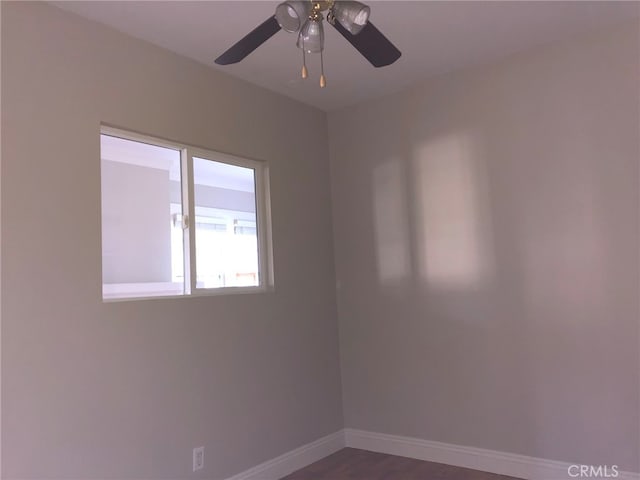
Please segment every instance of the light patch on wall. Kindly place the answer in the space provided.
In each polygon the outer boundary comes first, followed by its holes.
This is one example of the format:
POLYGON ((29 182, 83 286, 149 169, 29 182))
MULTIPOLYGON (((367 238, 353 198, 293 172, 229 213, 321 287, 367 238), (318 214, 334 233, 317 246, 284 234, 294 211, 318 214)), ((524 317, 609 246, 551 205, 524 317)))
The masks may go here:
POLYGON ((406 170, 401 160, 393 159, 388 162, 378 165, 373 171, 373 192, 374 224, 376 240, 377 271, 380 284, 385 285, 397 283, 410 275, 410 263, 407 202, 406 197, 406 170))
POLYGON ((469 134, 456 134, 428 140, 415 150, 413 161, 415 189, 415 218, 417 263, 421 278, 431 286, 442 287, 471 287, 477 285, 487 274, 492 262, 491 230, 485 181, 479 163, 481 159, 477 146, 469 134))

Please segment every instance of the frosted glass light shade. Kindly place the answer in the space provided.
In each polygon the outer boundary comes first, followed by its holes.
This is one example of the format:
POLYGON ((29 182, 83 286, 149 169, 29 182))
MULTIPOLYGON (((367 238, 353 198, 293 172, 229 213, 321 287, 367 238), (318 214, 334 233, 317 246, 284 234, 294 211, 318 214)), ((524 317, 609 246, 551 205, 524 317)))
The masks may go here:
POLYGON ((334 16, 339 23, 352 34, 357 35, 367 23, 370 15, 370 7, 357 1, 352 1, 340 0, 335 2, 333 9, 334 16))
POLYGON ((307 1, 299 1, 289 0, 279 4, 276 8, 275 16, 278 23, 282 29, 290 33, 298 32, 308 17, 311 10, 311 2, 307 1))
POLYGON ((303 48, 308 53, 318 53, 323 51, 324 43, 324 32, 322 22, 321 20, 313 20, 309 19, 304 24, 299 34, 297 44, 298 48, 303 48))

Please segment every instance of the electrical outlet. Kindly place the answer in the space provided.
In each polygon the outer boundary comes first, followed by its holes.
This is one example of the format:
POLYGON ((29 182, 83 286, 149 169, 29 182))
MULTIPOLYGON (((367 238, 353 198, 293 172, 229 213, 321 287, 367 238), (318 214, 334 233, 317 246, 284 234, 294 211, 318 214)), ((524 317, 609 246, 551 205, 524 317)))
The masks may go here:
POLYGON ((200 470, 204 468, 204 447, 198 447, 193 449, 193 470, 194 472, 200 470))

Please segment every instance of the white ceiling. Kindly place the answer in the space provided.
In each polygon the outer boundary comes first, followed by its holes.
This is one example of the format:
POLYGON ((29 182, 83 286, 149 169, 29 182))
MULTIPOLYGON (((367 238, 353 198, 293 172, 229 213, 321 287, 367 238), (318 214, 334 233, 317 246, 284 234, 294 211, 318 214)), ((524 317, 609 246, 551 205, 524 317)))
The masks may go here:
POLYGON ((321 90, 318 85, 319 59, 317 55, 308 55, 310 78, 304 81, 300 78, 301 52, 295 47, 296 35, 281 31, 238 64, 226 66, 215 65, 213 60, 248 32, 273 14, 278 1, 237 1, 56 1, 55 5, 112 27, 208 65, 216 69, 327 111, 332 110, 401 89, 433 75, 477 64, 486 63, 533 46, 566 38, 588 30, 607 27, 640 17, 640 2, 592 1, 515 1, 511 2, 457 1, 368 1, 372 8, 371 21, 404 53, 394 65, 375 69, 344 39, 331 26, 326 28, 324 63, 328 86, 321 90))

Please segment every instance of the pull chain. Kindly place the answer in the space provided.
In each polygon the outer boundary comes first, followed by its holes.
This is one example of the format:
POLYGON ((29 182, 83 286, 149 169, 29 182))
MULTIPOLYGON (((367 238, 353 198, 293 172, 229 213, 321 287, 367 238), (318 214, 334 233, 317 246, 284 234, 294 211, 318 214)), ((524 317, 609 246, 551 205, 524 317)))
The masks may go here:
POLYGON ((323 52, 321 49, 320 53, 321 65, 321 66, 320 87, 322 88, 326 87, 326 79, 324 74, 323 59, 323 52))
POLYGON ((306 65, 306 54, 304 44, 304 39, 303 42, 303 46, 302 50, 303 56, 303 64, 301 72, 301 76, 304 80, 305 79, 308 77, 308 73, 306 65))

